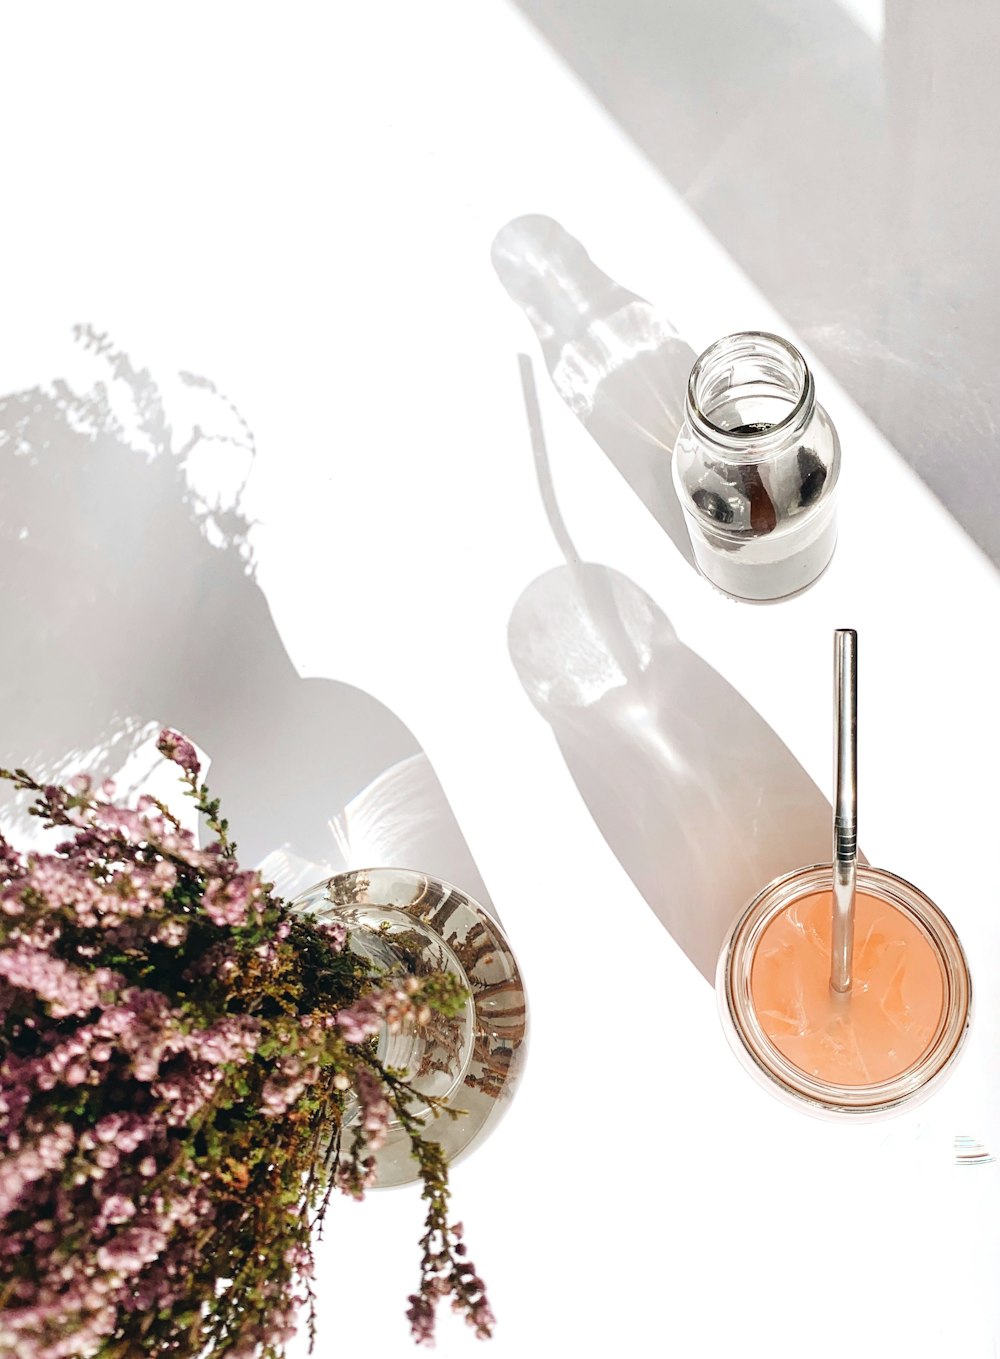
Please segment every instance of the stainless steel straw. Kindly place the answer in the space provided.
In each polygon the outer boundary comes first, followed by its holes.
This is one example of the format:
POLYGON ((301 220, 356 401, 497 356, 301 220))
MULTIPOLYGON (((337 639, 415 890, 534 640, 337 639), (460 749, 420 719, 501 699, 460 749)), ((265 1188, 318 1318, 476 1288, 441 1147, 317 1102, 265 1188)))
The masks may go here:
POLYGON ((850 629, 838 629, 835 633, 834 661, 835 709, 834 771, 835 793, 833 823, 833 884, 831 958, 831 987, 838 992, 845 993, 851 990, 854 937, 857 849, 857 633, 850 629))

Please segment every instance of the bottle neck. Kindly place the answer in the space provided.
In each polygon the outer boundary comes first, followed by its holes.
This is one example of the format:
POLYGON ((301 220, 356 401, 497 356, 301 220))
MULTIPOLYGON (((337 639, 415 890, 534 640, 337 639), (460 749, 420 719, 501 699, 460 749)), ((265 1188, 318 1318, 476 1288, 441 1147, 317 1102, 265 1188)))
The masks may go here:
POLYGON ((812 420, 816 405, 813 377, 800 351, 782 338, 763 332, 745 332, 724 337, 704 351, 691 370, 686 397, 686 416, 696 435, 726 461, 760 462, 801 435, 812 420))

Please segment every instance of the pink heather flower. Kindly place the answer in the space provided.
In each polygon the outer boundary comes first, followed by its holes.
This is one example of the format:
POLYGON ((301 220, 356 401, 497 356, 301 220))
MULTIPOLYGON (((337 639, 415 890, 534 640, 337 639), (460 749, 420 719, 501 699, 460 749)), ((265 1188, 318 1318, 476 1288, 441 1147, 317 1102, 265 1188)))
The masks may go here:
POLYGON ((167 1243, 166 1232, 156 1227, 139 1225, 118 1233, 107 1243, 98 1249, 96 1259, 101 1269, 127 1277, 137 1274, 145 1267, 161 1255, 167 1243))
POLYGON ((103 888, 88 875, 83 874, 60 858, 52 856, 37 856, 30 861, 30 886, 33 892, 39 894, 53 911, 67 910, 76 914, 79 924, 91 928, 99 922, 97 912, 104 898, 103 888))
POLYGON ((109 1225, 117 1225, 125 1222, 136 1215, 136 1205, 129 1199, 119 1193, 113 1193, 104 1200, 97 1219, 97 1230, 109 1225))
POLYGON ((162 892, 166 893, 173 889, 177 880, 177 871, 174 865, 167 860, 163 859, 157 861, 152 870, 152 875, 162 892))
POLYGON ((467 1322, 476 1329, 476 1334, 481 1338, 489 1338, 496 1319, 488 1303, 485 1298, 475 1305, 467 1317, 467 1322))
POLYGON ((151 1093, 157 1098, 165 1102, 164 1121, 167 1125, 179 1127, 188 1123, 209 1101, 223 1078, 223 1072, 217 1068, 211 1068, 207 1071, 201 1070, 190 1071, 173 1079, 154 1081, 150 1087, 151 1093))
POLYGON ((103 1116, 94 1126, 90 1133, 85 1133, 81 1139, 81 1143, 86 1146, 97 1144, 114 1144, 122 1154, 127 1155, 133 1152, 152 1135, 153 1127, 148 1117, 132 1113, 114 1113, 103 1116))
POLYGON ((371 1150, 378 1150, 385 1143, 392 1114, 392 1109, 385 1096, 384 1090, 375 1075, 366 1066, 359 1066, 355 1076, 355 1088, 361 1108, 361 1117, 362 1125, 368 1135, 366 1141, 371 1150))
POLYGON ((374 997, 366 997, 336 1013, 335 1022, 342 1031, 348 1043, 359 1043, 379 1032, 382 1025, 382 1016, 373 1002, 374 997))
POLYGON ((80 1016, 101 1005, 103 996, 113 983, 122 981, 119 975, 101 967, 88 974, 68 964, 46 951, 21 944, 9 949, 0 949, 0 974, 13 986, 34 992, 48 1007, 52 1017, 62 1018, 74 1015, 80 1016))
MULTIPOLYGON (((349 1043, 359 1043, 379 1032, 383 1025, 392 1033, 398 1032, 404 1019, 413 1013, 414 1005, 411 997, 403 987, 394 986, 385 988, 363 997, 352 1005, 337 1012, 335 1021, 349 1043)), ((418 1023, 426 1021, 418 1013, 418 1023)))
POLYGON ((334 1184, 341 1192, 357 1201, 363 1201, 367 1189, 373 1186, 377 1178, 377 1168, 375 1158, 369 1155, 360 1165, 362 1173, 359 1178, 353 1165, 350 1161, 341 1162, 334 1176, 334 1184))
POLYGON ((416 1344, 432 1347, 434 1343, 435 1327, 435 1314, 433 1305, 425 1298, 415 1294, 408 1298, 410 1305, 405 1314, 410 1323, 411 1335, 416 1344))
POLYGON ((23 871, 20 856, 0 832, 0 876, 9 877, 19 876, 23 871))
POLYGON ((108 843, 104 852, 113 851, 113 834, 135 843, 145 843, 154 839, 161 842, 166 846, 170 833, 159 814, 145 813, 133 808, 121 807, 109 802, 99 802, 93 805, 93 823, 86 823, 96 837, 104 836, 108 843))
POLYGON ((170 918, 163 922, 156 930, 153 936, 154 940, 168 947, 180 947, 185 941, 189 932, 188 922, 177 918, 170 918))
POLYGON ((74 1133, 70 1124, 60 1123, 50 1132, 44 1134, 36 1141, 22 1148, 16 1155, 7 1157, 0 1164, 0 1219, 6 1217, 30 1184, 62 1170, 74 1143, 74 1133))
POLYGON ((341 922, 317 919, 311 922, 314 928, 326 937, 327 942, 338 952, 342 950, 346 942, 347 936, 347 926, 341 922))
POLYGON ((306 1090, 318 1078, 319 1068, 314 1064, 304 1069, 300 1059, 294 1054, 282 1059, 278 1065, 277 1072, 266 1082, 262 1091, 262 1111, 267 1117, 276 1118, 290 1110, 306 1090))
POLYGON ((157 749, 164 757, 173 762, 193 777, 199 775, 200 763, 194 748, 190 741, 179 733, 166 727, 161 732, 157 742, 157 749))
MULTIPOLYGON (((83 776, 70 793, 47 789, 49 816, 72 836, 51 855, 17 856, 0 837, 0 1017, 13 1041, 0 1056, 0 1277, 15 1279, 0 1308, 0 1351, 29 1359, 74 1359, 101 1352, 129 1312, 154 1324, 186 1310, 191 1272, 226 1230, 235 1171, 220 1210, 215 1173, 198 1149, 204 1141, 226 1152, 229 1094, 251 1115, 275 1119, 274 1143, 281 1146, 283 1118, 301 1102, 326 1061, 336 1089, 354 1089, 351 1107, 358 1143, 336 1168, 334 1186, 358 1199, 377 1181, 375 1151, 384 1146, 394 1110, 376 1073, 356 1051, 343 1061, 343 1045, 430 1018, 418 979, 398 980, 335 1013, 307 988, 287 1009, 247 1006, 245 991, 227 995, 234 973, 248 966, 248 983, 295 959, 287 940, 299 941, 299 927, 277 899, 267 940, 245 928, 262 924, 271 899, 257 872, 242 872, 220 842, 199 849, 191 832, 177 828, 152 798, 141 798, 135 808, 114 806, 114 791, 83 776), (186 1146, 201 1111, 209 1118, 202 1141, 186 1146), (126 974, 97 965, 121 957, 126 974), (252 1080, 234 1070, 253 1062, 252 1080)), ((231 1359, 279 1351, 294 1332, 294 1310, 308 1299, 311 1253, 294 1228, 282 1240, 284 1264, 254 1284, 259 1314, 239 1314, 231 1359)), ((410 1310, 415 1339, 430 1343, 437 1296, 458 1292, 478 1334, 487 1334, 493 1319, 481 1284, 465 1258, 460 1225, 440 1232, 442 1253, 410 1310)), ((158 749, 194 779, 200 774, 199 757, 188 739, 166 728, 158 749)), ((314 921, 323 946, 305 955, 305 971, 346 946, 347 928, 337 921, 314 921)))
POLYGON ((189 1049, 202 1061, 219 1066, 232 1062, 244 1063, 255 1052, 260 1032, 260 1022, 248 1016, 230 1016, 222 1019, 210 1027, 192 1034, 189 1049))
POLYGON ((237 927, 247 924, 251 903, 261 897, 261 885, 259 875, 256 871, 251 870, 234 874, 228 881, 216 877, 210 880, 204 894, 203 901, 204 909, 215 924, 222 926, 237 927))

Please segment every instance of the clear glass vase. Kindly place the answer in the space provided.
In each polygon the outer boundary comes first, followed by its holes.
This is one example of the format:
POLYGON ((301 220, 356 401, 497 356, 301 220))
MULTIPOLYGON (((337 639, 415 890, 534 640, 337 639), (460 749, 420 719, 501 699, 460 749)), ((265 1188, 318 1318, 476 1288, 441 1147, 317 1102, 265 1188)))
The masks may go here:
MULTIPOLYGON (((422 1135, 442 1143, 452 1164, 487 1136, 506 1110, 520 1077, 527 1051, 527 1001, 517 962, 496 917, 456 887, 411 870, 378 868, 341 873, 304 892, 292 905, 300 912, 347 925, 349 948, 389 977, 419 976, 438 971, 453 973, 470 995, 462 1012, 452 1019, 435 1015, 426 1026, 406 1022, 398 1033, 381 1032, 376 1056, 383 1064, 405 1072, 414 1090, 462 1114, 455 1119, 427 1104, 409 1106, 423 1124, 422 1135)), ((406 1184, 419 1178, 406 1131, 394 1118, 384 1145, 376 1152, 377 1188, 406 1184)), ((361 1110, 349 1104, 344 1125, 348 1132, 361 1110)))
POLYGON ((737 598, 760 601, 778 599, 797 593, 812 583, 828 565, 836 544, 836 491, 840 467, 840 447, 835 428, 815 398, 814 379, 801 353, 785 339, 763 332, 744 332, 723 337, 702 353, 691 370, 685 404, 685 419, 674 448, 673 477, 699 570, 718 588, 737 598))

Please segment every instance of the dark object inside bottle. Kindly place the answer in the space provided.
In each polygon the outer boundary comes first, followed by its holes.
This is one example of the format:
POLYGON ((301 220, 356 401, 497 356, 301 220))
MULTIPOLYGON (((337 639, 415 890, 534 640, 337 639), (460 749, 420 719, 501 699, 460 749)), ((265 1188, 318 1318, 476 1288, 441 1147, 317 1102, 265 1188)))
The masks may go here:
POLYGON ((775 428, 775 422, 759 421, 761 422, 751 422, 734 427, 727 432, 737 435, 764 434, 768 433, 775 428))
POLYGON ((751 529, 755 535, 763 535, 771 532, 776 528, 778 516, 775 506, 764 485, 758 468, 753 465, 739 469, 739 484, 749 503, 751 529))
POLYGON ((730 505, 718 493, 702 488, 697 488, 692 495, 693 502, 706 517, 716 522, 727 524, 731 523, 734 517, 733 511, 730 505))
POLYGON ((827 478, 827 469, 815 452, 801 446, 797 453, 797 464, 800 480, 799 505, 804 508, 812 504, 819 498, 827 478))
MULTIPOLYGON (((819 499, 827 478, 828 470, 815 452, 803 446, 798 449, 796 459, 800 482, 798 504, 802 508, 807 508, 819 499)), ((773 512, 773 507, 760 482, 759 474, 754 473, 748 480, 744 474, 742 488, 750 501, 752 526, 755 532, 768 533, 775 527, 776 521, 768 522, 773 512)), ((759 421, 746 423, 732 428, 729 433, 741 435, 767 434, 776 427, 774 422, 759 421)))
MULTIPOLYGON (((743 466, 716 462, 713 468, 727 484, 734 487, 747 502, 750 522, 749 536, 758 537, 773 532, 779 522, 776 507, 764 484, 758 467, 751 462, 743 466)), ((797 503, 800 508, 807 508, 819 499, 827 479, 828 469, 814 451, 803 446, 797 450, 796 461, 799 483, 797 503)), ((705 517, 719 524, 731 524, 735 517, 733 508, 723 496, 706 488, 698 488, 691 498, 705 517)), ((739 435, 765 435, 775 428, 775 422, 759 421, 734 426, 728 433, 739 435)))

